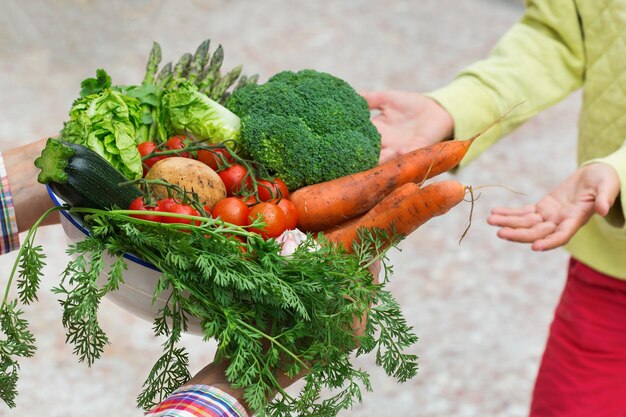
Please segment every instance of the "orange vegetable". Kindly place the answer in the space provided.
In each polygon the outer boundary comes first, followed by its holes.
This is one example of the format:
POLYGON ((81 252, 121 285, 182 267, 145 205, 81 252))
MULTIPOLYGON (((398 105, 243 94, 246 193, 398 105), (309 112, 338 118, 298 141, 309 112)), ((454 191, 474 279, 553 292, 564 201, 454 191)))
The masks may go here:
POLYGON ((446 141, 430 146, 418 149, 369 170, 301 188, 292 193, 290 199, 295 205, 298 211, 298 228, 304 231, 318 231, 323 230, 366 212, 376 205, 393 190, 407 183, 420 183, 434 176, 450 170, 458 164, 466 153, 474 139, 462 141, 446 141))
POLYGON ((457 181, 448 180, 433 183, 421 188, 416 183, 406 183, 393 191, 379 203, 356 221, 349 221, 344 225, 334 227, 324 232, 325 236, 332 242, 343 245, 344 249, 352 252, 352 244, 357 238, 357 229, 362 228, 372 228, 383 229, 390 234, 394 231, 399 234, 407 236, 431 218, 444 214, 463 200, 466 192, 467 187, 457 181))

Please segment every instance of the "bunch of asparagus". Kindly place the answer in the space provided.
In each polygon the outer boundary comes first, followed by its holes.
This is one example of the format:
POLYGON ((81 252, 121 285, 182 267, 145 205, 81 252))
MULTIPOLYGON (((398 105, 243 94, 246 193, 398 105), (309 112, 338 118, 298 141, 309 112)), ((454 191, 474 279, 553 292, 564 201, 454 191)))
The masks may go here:
POLYGON ((249 76, 241 75, 242 69, 240 65, 222 75, 221 68, 224 57, 224 51, 220 44, 211 56, 209 52, 210 39, 206 39, 198 46, 194 54, 188 53, 183 54, 177 63, 168 62, 158 72, 158 66, 161 60, 161 46, 155 42, 150 53, 143 83, 155 84, 162 88, 167 88, 176 80, 182 78, 197 86, 199 90, 218 103, 223 104, 229 96, 228 90, 239 79, 234 89, 238 89, 247 84, 255 84, 258 79, 258 75, 249 76))
MULTIPOLYGON (((176 83, 183 79, 195 85, 201 93, 205 94, 211 99, 223 105, 233 91, 249 84, 256 84, 258 80, 258 74, 250 76, 242 75, 242 66, 240 65, 225 73, 221 73, 224 56, 224 51, 220 44, 211 55, 209 51, 210 39, 205 39, 197 48, 194 54, 186 53, 181 56, 177 63, 168 62, 159 71, 159 66, 162 59, 162 51, 159 43, 154 42, 148 58, 145 75, 141 87, 152 89, 157 98, 164 89, 175 87, 176 83)), ((145 126, 146 131, 142 132, 141 136, 147 139, 154 138, 158 141, 166 140, 157 122, 159 109, 157 102, 151 103, 143 97, 142 103, 144 123, 148 121, 145 126)))

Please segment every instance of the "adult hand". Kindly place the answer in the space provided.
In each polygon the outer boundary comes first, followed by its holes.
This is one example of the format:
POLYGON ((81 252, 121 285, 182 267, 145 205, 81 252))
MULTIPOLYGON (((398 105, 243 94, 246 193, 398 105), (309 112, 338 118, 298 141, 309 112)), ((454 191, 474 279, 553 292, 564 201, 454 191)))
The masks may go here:
MULTIPOLYGON (((3 157, 8 176, 9 185, 13 198, 18 229, 21 233, 28 230, 47 209, 51 208, 53 204, 44 185, 38 183, 37 178, 39 171, 34 164, 34 160, 39 156, 48 139, 42 139, 4 152, 3 157)), ((43 224, 59 223, 59 215, 56 211, 46 218, 43 224)))
POLYGON ((502 239, 531 244, 531 248, 536 251, 542 251, 556 248, 567 243, 576 232, 595 214, 603 216, 607 215, 620 191, 620 180, 615 170, 607 164, 601 163, 594 163, 580 168, 576 171, 555 189, 537 203, 523 208, 497 208, 493 210, 488 218, 488 223, 501 228, 496 235, 502 239))
POLYGON ((430 145, 452 136, 453 132, 453 121, 451 115, 435 101, 423 95, 416 93, 397 91, 378 91, 361 93, 368 103, 371 110, 380 112, 373 117, 372 121, 382 136, 382 148, 380 158, 381 163, 407 153, 417 148, 430 145))

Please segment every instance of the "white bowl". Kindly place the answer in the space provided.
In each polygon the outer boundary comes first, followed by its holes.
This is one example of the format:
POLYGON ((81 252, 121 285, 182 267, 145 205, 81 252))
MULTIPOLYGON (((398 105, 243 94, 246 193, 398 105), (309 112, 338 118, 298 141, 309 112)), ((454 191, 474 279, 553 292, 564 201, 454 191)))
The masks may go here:
MULTIPOLYGON (((169 295, 169 291, 162 292, 153 302, 153 293, 161 273, 155 266, 127 252, 123 257, 128 268, 123 274, 124 283, 120 283, 119 289, 108 293, 106 297, 119 306, 146 320, 152 322, 164 305, 169 295)), ((61 210, 60 222, 65 232, 68 244, 74 244, 79 242, 89 235, 89 231, 84 226, 82 219, 64 210, 61 210)), ((115 259, 105 253, 104 258, 105 267, 97 283, 101 286, 105 285, 108 279, 107 272, 115 259)), ((189 317, 188 324, 188 333, 201 334, 200 320, 195 317, 189 317)), ((47 186, 49 195, 56 206, 61 206, 66 203, 47 186)))

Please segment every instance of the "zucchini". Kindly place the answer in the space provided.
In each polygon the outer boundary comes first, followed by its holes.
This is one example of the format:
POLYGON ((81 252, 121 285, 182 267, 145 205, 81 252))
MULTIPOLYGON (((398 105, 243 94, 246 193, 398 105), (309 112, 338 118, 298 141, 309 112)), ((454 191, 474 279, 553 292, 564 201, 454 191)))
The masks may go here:
POLYGON ((121 186, 119 184, 129 181, 126 177, 114 168, 109 162, 94 151, 82 145, 49 138, 40 156, 35 161, 35 166, 41 170, 38 176, 38 182, 46 184, 61 198, 72 207, 82 207, 106 210, 114 208, 128 209, 132 201, 143 194, 135 185, 129 184, 121 186))

